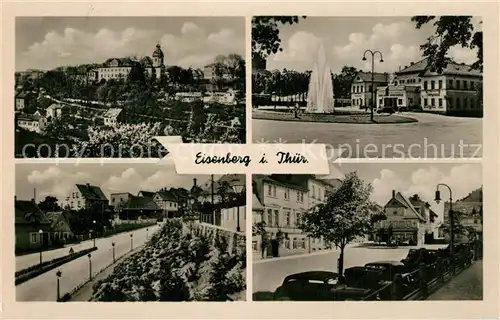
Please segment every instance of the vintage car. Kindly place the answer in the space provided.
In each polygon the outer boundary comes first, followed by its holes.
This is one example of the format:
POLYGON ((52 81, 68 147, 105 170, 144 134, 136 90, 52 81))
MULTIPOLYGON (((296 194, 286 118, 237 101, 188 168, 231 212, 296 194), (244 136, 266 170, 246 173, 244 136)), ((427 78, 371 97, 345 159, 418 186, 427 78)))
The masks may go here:
POLYGON ((369 294, 371 290, 366 288, 362 288, 354 287, 345 283, 345 280, 336 273, 327 271, 309 271, 290 275, 285 278, 281 286, 277 288, 274 294, 274 300, 311 301, 333 301, 360 300, 369 294))
POLYGON ((437 254, 431 250, 424 248, 420 248, 416 249, 410 249, 406 257, 400 261, 406 266, 406 272, 410 272, 415 270, 419 268, 419 267, 422 262, 426 265, 429 265, 433 263, 437 260, 437 254))

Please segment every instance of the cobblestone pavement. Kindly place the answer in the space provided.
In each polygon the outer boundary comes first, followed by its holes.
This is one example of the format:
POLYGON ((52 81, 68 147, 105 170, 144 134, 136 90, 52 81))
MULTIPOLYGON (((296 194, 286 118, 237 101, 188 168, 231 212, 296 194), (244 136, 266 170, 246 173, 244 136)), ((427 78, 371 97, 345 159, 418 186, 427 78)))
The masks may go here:
POLYGON ((465 270, 433 294, 426 299, 428 300, 483 300, 483 262, 481 260, 474 263, 472 266, 465 270))

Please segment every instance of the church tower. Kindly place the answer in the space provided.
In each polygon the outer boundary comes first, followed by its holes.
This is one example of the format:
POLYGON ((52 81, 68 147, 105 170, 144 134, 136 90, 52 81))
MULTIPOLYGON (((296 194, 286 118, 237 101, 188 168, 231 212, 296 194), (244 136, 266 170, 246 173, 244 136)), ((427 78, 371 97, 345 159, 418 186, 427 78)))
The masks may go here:
POLYGON ((160 78, 162 70, 164 66, 164 54, 159 43, 158 43, 155 50, 152 55, 153 61, 153 73, 155 74, 156 78, 160 78))

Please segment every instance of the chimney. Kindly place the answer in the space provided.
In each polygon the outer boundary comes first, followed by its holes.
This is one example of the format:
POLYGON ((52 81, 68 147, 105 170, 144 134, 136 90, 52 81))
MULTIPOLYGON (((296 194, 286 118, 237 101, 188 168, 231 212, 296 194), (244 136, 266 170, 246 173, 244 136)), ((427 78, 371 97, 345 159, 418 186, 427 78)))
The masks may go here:
POLYGON ((392 196, 394 199, 396 194, 395 190, 392 190, 392 196))
POLYGON ((197 185, 197 178, 193 178, 193 186, 196 187, 197 185))

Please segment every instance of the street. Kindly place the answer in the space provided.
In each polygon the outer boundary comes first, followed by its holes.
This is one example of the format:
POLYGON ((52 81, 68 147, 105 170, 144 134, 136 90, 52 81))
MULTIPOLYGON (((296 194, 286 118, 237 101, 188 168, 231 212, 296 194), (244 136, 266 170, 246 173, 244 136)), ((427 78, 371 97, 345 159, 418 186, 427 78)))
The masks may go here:
MULTIPOLYGON (((269 260, 253 264, 253 293, 259 292, 263 295, 270 292, 274 292, 278 286, 280 286, 285 277, 291 274, 309 271, 318 270, 337 272, 337 260, 340 254, 339 250, 321 254, 292 258, 269 260)), ((417 247, 403 247, 393 248, 364 246, 346 248, 344 252, 344 268, 363 265, 370 262, 389 260, 400 260, 406 257, 409 249, 417 247)), ((445 247, 444 245, 426 245, 425 248, 440 248, 445 247)))
POLYGON ((472 266, 465 270, 426 299, 427 300, 440 300, 444 301, 455 300, 483 300, 483 261, 481 260, 472 264, 472 266))
POLYGON ((361 158, 400 157, 407 157, 421 158, 464 157, 482 157, 482 150, 476 153, 476 144, 482 144, 482 118, 468 118, 452 117, 434 114, 405 112, 401 115, 418 119, 418 123, 394 124, 356 124, 296 122, 261 120, 256 119, 252 121, 253 142, 275 143, 280 141, 284 143, 300 143, 304 141, 308 143, 323 143, 336 148, 350 146, 351 151, 346 152, 343 157, 361 158), (461 140, 464 145, 462 153, 460 155, 460 146, 461 140), (400 143, 402 146, 393 146, 400 143), (437 145, 435 149, 431 144, 437 145), (410 148, 412 144, 416 145, 410 148))
MULTIPOLYGON (((89 257, 83 256, 17 286, 16 287, 16 301, 56 301, 57 297, 56 284, 57 278, 55 273, 59 270, 63 273, 60 282, 60 292, 61 296, 71 291, 76 287, 89 278, 89 257)), ((92 269, 92 274, 94 275, 113 261, 112 254, 112 242, 115 242, 115 257, 117 258, 129 252, 131 247, 131 239, 130 234, 133 234, 133 247, 141 246, 160 226, 148 226, 148 232, 146 232, 146 228, 138 229, 132 232, 121 233, 109 238, 96 239, 97 250, 91 253, 92 269)))

